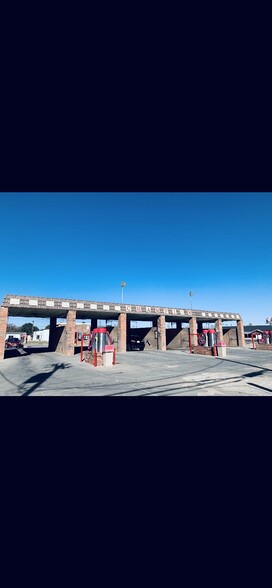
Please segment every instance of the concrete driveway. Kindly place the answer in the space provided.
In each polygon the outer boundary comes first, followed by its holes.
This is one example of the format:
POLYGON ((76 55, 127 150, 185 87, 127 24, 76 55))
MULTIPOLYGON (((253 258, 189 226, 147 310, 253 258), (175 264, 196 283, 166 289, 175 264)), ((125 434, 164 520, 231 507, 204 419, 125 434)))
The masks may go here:
POLYGON ((79 355, 69 358, 56 353, 34 350, 0 361, 0 395, 31 396, 79 395, 136 396, 140 395, 149 396, 179 395, 186 396, 227 396, 231 395, 250 396, 272 396, 272 354, 268 351, 255 351, 251 349, 227 348, 227 358, 221 359, 212 357, 192 355, 185 351, 149 352, 130 352, 117 355, 117 364, 111 368, 95 367, 79 362, 79 355))

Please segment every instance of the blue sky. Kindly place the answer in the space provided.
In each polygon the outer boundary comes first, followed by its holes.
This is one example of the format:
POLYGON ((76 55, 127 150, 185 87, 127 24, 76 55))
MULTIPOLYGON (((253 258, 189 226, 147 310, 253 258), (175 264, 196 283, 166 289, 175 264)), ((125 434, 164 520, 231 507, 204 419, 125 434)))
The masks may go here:
POLYGON ((267 316, 272 316, 272 278, 270 270, 270 261, 272 245, 272 194, 161 193, 63 194, 5 194, 0 195, 1 235, 1 265, 0 298, 1 302, 6 293, 112 301, 121 301, 120 281, 125 280, 124 302, 190 308, 189 291, 194 291, 193 308, 239 312, 246 323, 264 323, 267 316))

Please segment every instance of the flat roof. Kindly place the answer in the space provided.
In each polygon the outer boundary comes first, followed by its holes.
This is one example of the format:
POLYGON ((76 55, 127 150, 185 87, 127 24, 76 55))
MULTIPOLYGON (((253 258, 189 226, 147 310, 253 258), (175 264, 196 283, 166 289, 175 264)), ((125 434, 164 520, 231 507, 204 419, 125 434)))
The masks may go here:
POLYGON ((52 317, 65 318, 68 310, 75 310, 77 319, 95 318, 108 319, 117 319, 120 313, 124 313, 128 315, 131 320, 150 320, 164 314, 167 321, 173 322, 177 319, 181 319, 184 322, 188 322, 192 316, 205 322, 212 322, 220 318, 226 321, 239 320, 241 317, 240 313, 211 310, 195 310, 170 307, 138 304, 127 304, 116 302, 105 302, 90 300, 85 300, 62 298, 54 298, 34 296, 29 296, 13 294, 8 294, 4 297, 1 307, 8 307, 8 315, 15 317, 37 317, 48 318, 52 317))

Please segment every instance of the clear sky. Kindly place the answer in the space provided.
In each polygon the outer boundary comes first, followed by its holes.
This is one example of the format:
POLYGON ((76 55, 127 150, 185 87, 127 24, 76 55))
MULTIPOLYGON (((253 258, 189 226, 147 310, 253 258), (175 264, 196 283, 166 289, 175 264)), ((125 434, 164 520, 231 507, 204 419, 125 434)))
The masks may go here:
POLYGON ((245 323, 264 324, 267 316, 272 316, 272 278, 270 267, 272 244, 272 194, 220 193, 185 194, 172 193, 52 194, 1 194, 0 199, 1 235, 1 259, 0 301, 7 292, 13 294, 76 298, 117 302, 121 300, 121 281, 128 283, 124 291, 124 302, 190 308, 189 291, 193 291, 192 308, 236 312, 241 313, 245 323))

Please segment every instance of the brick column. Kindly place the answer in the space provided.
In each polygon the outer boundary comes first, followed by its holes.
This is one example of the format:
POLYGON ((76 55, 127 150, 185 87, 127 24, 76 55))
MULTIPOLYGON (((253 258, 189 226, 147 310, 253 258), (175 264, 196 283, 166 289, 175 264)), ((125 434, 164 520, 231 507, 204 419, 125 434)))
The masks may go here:
POLYGON ((76 329, 76 311, 71 311, 71 310, 67 312, 66 334, 66 336, 65 355, 72 356, 74 355, 75 333, 76 329))
POLYGON ((125 313, 121 313, 118 317, 118 352, 126 352, 127 338, 127 318, 125 313))
POLYGON ((158 350, 165 351, 166 351, 166 339, 165 320, 165 316, 159 316, 157 320, 158 336, 158 350))
POLYGON ((50 351, 55 351, 56 345, 56 317, 51 317, 50 319, 50 323, 49 342, 48 347, 50 351))
POLYGON ((244 333, 244 329, 243 320, 241 319, 239 320, 237 320, 237 330, 238 342, 238 346, 244 347, 245 345, 244 333))
POLYGON ((4 359, 5 347, 5 341, 7 328, 8 316, 8 308, 4 307, 0 307, 0 360, 4 359))
POLYGON ((75 331, 76 311, 69 310, 67 313, 66 325, 63 328, 61 336, 57 345, 56 351, 57 351, 67 356, 74 356, 75 331))
POLYGON ((215 321, 215 327, 217 335, 217 343, 222 342, 223 342, 223 332, 222 319, 217 319, 219 320, 215 321))
POLYGON ((189 321, 190 336, 191 335, 192 335, 191 340, 192 346, 197 346, 198 344, 198 340, 196 335, 194 335, 192 334, 196 334, 197 332, 197 321, 195 317, 192 317, 189 321))

